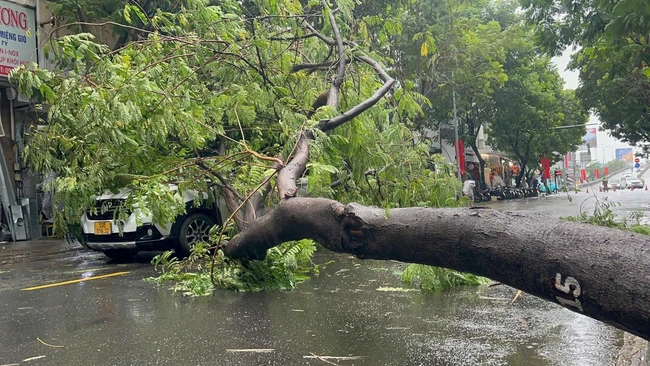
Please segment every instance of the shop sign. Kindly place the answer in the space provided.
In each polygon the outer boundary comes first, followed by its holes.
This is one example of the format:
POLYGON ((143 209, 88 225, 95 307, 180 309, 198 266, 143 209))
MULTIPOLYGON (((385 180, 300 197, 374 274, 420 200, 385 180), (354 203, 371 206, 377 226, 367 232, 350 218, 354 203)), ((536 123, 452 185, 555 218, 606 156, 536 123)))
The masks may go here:
POLYGON ((474 152, 471 147, 467 147, 466 149, 465 147, 465 157, 467 162, 475 163, 479 163, 479 159, 478 158, 474 152))
POLYGON ((37 62, 37 49, 36 30, 35 9, 0 0, 0 76, 7 76, 12 69, 31 62, 37 62))

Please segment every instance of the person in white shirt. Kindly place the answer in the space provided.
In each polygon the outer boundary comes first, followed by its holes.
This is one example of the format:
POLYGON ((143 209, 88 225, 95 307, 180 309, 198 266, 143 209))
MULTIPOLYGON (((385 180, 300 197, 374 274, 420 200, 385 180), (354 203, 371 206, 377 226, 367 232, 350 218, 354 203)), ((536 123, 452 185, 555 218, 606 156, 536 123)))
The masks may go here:
POLYGON ((503 187, 505 186, 505 182, 504 181, 499 175, 495 174, 494 173, 491 183, 491 188, 495 188, 499 186, 503 187))
POLYGON ((466 180, 463 184, 463 190, 462 188, 463 195, 468 196, 473 202, 474 198, 474 189, 477 183, 473 180, 466 180))

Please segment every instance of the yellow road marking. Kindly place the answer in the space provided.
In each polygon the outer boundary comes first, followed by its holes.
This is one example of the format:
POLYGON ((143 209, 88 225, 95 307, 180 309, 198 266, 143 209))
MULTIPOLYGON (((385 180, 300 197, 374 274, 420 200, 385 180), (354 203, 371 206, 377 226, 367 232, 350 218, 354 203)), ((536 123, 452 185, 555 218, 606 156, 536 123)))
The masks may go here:
POLYGON ((124 275, 130 273, 129 271, 125 272, 119 272, 103 275, 90 277, 67 281, 38 286, 21 289, 24 291, 29 291, 42 289, 59 286, 64 285, 72 284, 92 280, 100 279, 117 276, 124 275))

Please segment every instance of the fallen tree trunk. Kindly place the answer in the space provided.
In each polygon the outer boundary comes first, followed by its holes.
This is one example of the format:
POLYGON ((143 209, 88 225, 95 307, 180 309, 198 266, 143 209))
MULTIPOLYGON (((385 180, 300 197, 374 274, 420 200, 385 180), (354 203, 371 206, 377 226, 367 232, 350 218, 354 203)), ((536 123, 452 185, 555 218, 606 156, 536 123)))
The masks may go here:
POLYGON ((491 209, 411 208, 387 210, 355 204, 344 205, 336 201, 319 198, 293 198, 279 204, 273 211, 251 223, 248 228, 234 237, 224 248, 224 254, 234 258, 263 258, 268 248, 288 241, 309 238, 336 252, 350 253, 361 259, 393 260, 444 267, 488 277, 593 318, 610 324, 646 339, 650 339, 650 237, 625 231, 541 217, 499 212, 491 209))

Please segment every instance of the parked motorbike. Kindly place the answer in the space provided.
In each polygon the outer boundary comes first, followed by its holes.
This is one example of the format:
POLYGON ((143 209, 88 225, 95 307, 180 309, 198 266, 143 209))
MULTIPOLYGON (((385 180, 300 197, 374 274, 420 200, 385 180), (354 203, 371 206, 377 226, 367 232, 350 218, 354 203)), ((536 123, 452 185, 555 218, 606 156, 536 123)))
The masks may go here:
POLYGON ((474 201, 477 203, 483 202, 487 202, 491 200, 491 198, 489 189, 482 190, 480 189, 476 189, 474 193, 474 201))

